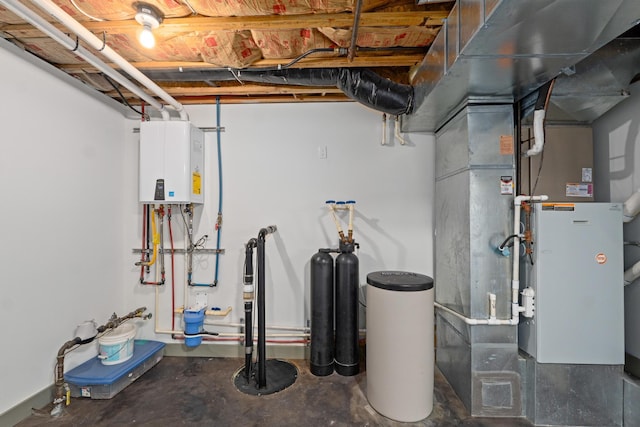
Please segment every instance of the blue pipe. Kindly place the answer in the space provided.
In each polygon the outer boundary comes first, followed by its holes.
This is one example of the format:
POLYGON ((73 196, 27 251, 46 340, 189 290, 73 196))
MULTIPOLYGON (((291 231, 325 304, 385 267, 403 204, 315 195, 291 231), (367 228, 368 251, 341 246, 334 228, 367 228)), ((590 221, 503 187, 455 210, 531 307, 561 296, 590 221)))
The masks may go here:
POLYGON ((216 222, 216 226, 217 238, 216 236, 215 273, 214 282, 210 284, 204 283, 193 283, 191 280, 191 274, 188 275, 188 286, 213 287, 218 285, 219 269, 220 243, 221 236, 222 218, 223 183, 222 178, 221 140, 220 109, 220 99, 219 95, 216 99, 216 120, 217 146, 218 168, 219 196, 217 221, 216 222))
POLYGON ((217 122, 216 122, 218 166, 219 198, 218 208, 217 232, 216 255, 215 277, 214 286, 218 284, 220 246, 222 219, 222 202, 223 198, 222 171, 221 146, 221 142, 220 97, 216 96, 216 114, 217 122))

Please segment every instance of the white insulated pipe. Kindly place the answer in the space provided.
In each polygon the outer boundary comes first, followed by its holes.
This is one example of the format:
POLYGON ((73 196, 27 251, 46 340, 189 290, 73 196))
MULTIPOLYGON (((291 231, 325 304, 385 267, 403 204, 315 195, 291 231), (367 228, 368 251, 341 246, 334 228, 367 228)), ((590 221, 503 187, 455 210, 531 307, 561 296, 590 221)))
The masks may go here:
POLYGON ((545 140, 544 127, 544 121, 546 113, 544 109, 534 110, 534 120, 533 124, 534 140, 534 145, 525 153, 525 157, 531 157, 537 155, 541 153, 543 149, 545 140))
POLYGON ((100 52, 107 58, 116 64, 125 72, 154 93, 177 111, 180 115, 181 120, 188 120, 188 116, 182 104, 177 101, 165 91, 106 44, 99 38, 50 0, 32 0, 33 3, 53 17, 86 42, 92 47, 100 52))
POLYGON ((518 300, 519 288, 519 253, 520 239, 521 235, 520 230, 520 214, 522 202, 527 201, 531 201, 540 202, 548 200, 548 196, 544 195, 538 196, 527 196, 522 195, 514 197, 514 221, 513 230, 514 240, 513 263, 513 273, 511 282, 512 296, 511 300, 512 310, 512 315, 510 319, 497 319, 495 316, 495 294, 488 293, 490 310, 490 318, 486 319, 477 319, 467 317, 435 301, 434 306, 439 309, 453 315, 462 320, 469 325, 518 325, 520 312, 524 311, 524 307, 520 307, 518 300))
POLYGON ((114 80, 126 88, 162 114, 163 119, 167 120, 170 118, 168 112, 161 103, 146 93, 138 86, 81 46, 76 46, 76 40, 74 40, 51 24, 36 13, 16 0, 0 0, 1 4, 14 13, 40 30, 55 41, 85 60, 86 62, 95 67, 114 80))

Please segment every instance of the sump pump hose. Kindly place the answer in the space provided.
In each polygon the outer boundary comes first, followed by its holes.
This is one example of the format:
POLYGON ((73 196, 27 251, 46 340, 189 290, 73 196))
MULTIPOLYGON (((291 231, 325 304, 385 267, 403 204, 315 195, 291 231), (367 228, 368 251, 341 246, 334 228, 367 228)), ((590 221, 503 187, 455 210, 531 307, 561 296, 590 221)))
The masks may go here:
MULTIPOLYGON (((255 238, 251 238, 247 243, 245 247, 245 259, 244 272, 243 285, 248 286, 252 286, 254 281, 253 262, 253 251, 257 244, 257 240, 255 238)), ((252 296, 245 296, 245 298, 251 299, 254 297, 252 296)), ((243 293, 247 293, 246 289, 243 293)))
POLYGON ((265 292, 265 236, 278 230, 275 225, 271 225, 260 230, 258 234, 257 243, 257 269, 258 295, 257 299, 258 305, 258 381, 257 385, 259 389, 266 387, 266 324, 265 313, 266 309, 265 292))
POLYGON ((258 365, 257 370, 258 376, 257 385, 258 389, 266 387, 266 345, 265 338, 266 328, 265 324, 266 320, 265 313, 266 306, 265 293, 265 274, 264 270, 265 266, 265 237, 267 233, 265 229, 261 229, 258 236, 257 243, 257 276, 258 294, 257 298, 258 310, 258 365))

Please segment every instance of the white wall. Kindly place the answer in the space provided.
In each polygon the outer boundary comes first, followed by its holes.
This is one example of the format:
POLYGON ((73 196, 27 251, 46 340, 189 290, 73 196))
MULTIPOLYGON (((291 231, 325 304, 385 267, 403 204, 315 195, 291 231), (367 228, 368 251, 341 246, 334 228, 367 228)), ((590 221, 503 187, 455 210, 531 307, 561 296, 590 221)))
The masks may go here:
MULTIPOLYGON (((631 88, 631 97, 621 103, 593 124, 595 189, 596 201, 624 202, 640 186, 640 84, 635 83, 631 88)), ((626 351, 636 357, 640 358, 640 288, 640 281, 625 287, 625 341, 626 351)), ((640 219, 636 218, 633 222, 624 225, 624 241, 640 241, 640 219)), ((640 247, 626 245, 625 250, 625 268, 628 268, 640 259, 640 247)))
MULTIPOLYGON (((73 337, 75 326, 85 320, 106 321, 113 311, 124 314, 124 293, 121 281, 123 265, 119 258, 124 249, 122 195, 123 139, 126 120, 118 113, 0 47, 0 94, 0 192, 3 200, 0 212, 0 283, 0 323, 4 326, 2 350, 0 354, 0 375, 3 391, 0 395, 0 414, 22 401, 52 384, 56 353, 62 344, 73 337)), ((86 359, 89 348, 71 353, 66 364, 71 367, 86 359)))
MULTIPOLYGON (((76 325, 91 318, 102 325, 115 310, 120 316, 139 306, 148 306, 163 329, 170 329, 170 259, 167 255, 167 285, 160 289, 160 314, 154 307, 154 288, 141 286, 133 248, 140 248, 141 208, 137 200, 138 135, 132 131, 138 124, 90 98, 82 92, 13 55, 10 50, 0 49, 0 92, 4 96, 0 108, 0 186, 4 199, 0 216, 2 249, 0 320, 6 327, 0 362, 0 375, 5 393, 0 394, 0 414, 52 384, 55 356, 62 343, 72 338, 76 325)), ((263 227, 275 223, 279 231, 267 239, 267 323, 303 327, 309 317, 309 258, 320 247, 336 247, 338 237, 324 203, 326 199, 356 200, 355 237, 360 244, 360 281, 364 285, 368 271, 398 269, 433 275, 432 208, 434 185, 434 138, 430 135, 404 135, 409 142, 405 147, 393 142, 391 126, 387 146, 381 146, 381 115, 354 103, 330 104, 222 105, 222 143, 224 186, 224 220, 222 232, 219 287, 196 290, 207 292, 209 305, 234 308, 225 321, 238 321, 242 316, 241 287, 244 244, 263 227), (319 159, 318 148, 326 147, 327 159, 319 159)), ((207 133, 206 204, 196 210, 196 237, 209 233, 208 248, 215 247, 214 225, 217 212, 217 163, 214 133, 207 133)), ((194 281, 212 282, 215 258, 207 254, 196 258, 194 281)), ((215 105, 188 108, 194 124, 203 127, 215 126, 215 105)), ((95 343, 70 353, 64 365, 69 369, 97 354, 95 343)), ((176 305, 182 305, 184 284, 182 256, 176 256, 176 305)), ((153 321, 140 323, 139 336, 169 341, 169 335, 155 335, 153 321)), ((173 221, 176 247, 185 247, 181 219, 175 212, 173 221)), ((187 292, 188 303, 193 303, 194 289, 187 292)))
MULTIPOLYGON (((403 135, 410 141, 405 147, 393 142, 392 127, 388 129, 390 145, 381 146, 381 114, 354 103, 327 104, 221 105, 223 179, 223 224, 221 245, 226 251, 221 258, 218 288, 191 288, 188 293, 188 304, 194 303, 194 292, 208 292, 209 306, 232 307, 233 311, 224 321, 237 322, 243 315, 241 287, 245 243, 267 225, 276 224, 279 230, 266 241, 267 324, 304 327, 309 316, 309 258, 321 247, 337 247, 337 233, 325 205, 325 200, 356 200, 355 238, 360 244, 360 282, 365 285, 367 273, 378 270, 398 269, 433 275, 432 212, 434 185, 434 139, 432 135, 403 135), (326 147, 327 159, 319 159, 318 147, 326 147)), ((196 211, 196 238, 208 233, 207 248, 215 247, 214 226, 218 205, 216 133, 206 133, 207 167, 205 205, 196 211)), ((140 271, 132 266, 139 256, 130 254, 125 278, 127 303, 131 306, 153 305, 155 289, 137 284, 140 271)), ((171 330, 171 285, 160 288, 160 312, 155 314, 160 329, 171 330)), ((127 238, 131 247, 140 247, 140 207, 135 203, 128 206, 127 238)), ((188 107, 191 120, 199 127, 216 126, 216 106, 188 107)), ((198 256, 194 273, 195 282, 213 282, 215 264, 213 255, 198 256)), ((184 286, 182 256, 177 256, 177 305, 182 306, 184 286)), ((173 216, 177 247, 184 247, 181 218, 173 216)), ((156 336, 150 321, 141 332, 147 337, 168 341, 168 335, 156 336)), ((132 143, 127 157, 132 164, 137 155, 136 145, 132 143)), ((137 180, 133 165, 127 165, 128 179, 137 180)), ((132 186, 126 200, 135 199, 137 190, 132 186)), ((211 331, 234 332, 228 329, 208 326, 211 331)), ((180 318, 176 316, 176 328, 182 328, 180 318)), ((344 228, 347 217, 342 216, 344 228)))

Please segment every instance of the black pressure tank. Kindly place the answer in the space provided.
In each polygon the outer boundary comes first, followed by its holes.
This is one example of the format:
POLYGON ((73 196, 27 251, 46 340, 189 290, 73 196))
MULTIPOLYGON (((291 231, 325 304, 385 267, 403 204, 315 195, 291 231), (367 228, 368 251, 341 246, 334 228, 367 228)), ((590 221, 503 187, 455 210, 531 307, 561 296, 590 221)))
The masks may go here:
POLYGON ((345 376, 357 375, 359 371, 359 351, 358 340, 359 336, 358 317, 359 262, 357 256, 353 253, 355 244, 340 243, 340 254, 336 257, 335 311, 336 321, 335 344, 335 369, 338 374, 345 376))
POLYGON ((310 283, 311 295, 311 324, 310 369, 311 373, 317 376, 324 376, 331 375, 334 370, 334 260, 327 249, 321 249, 311 257, 310 265, 311 279, 310 283))

